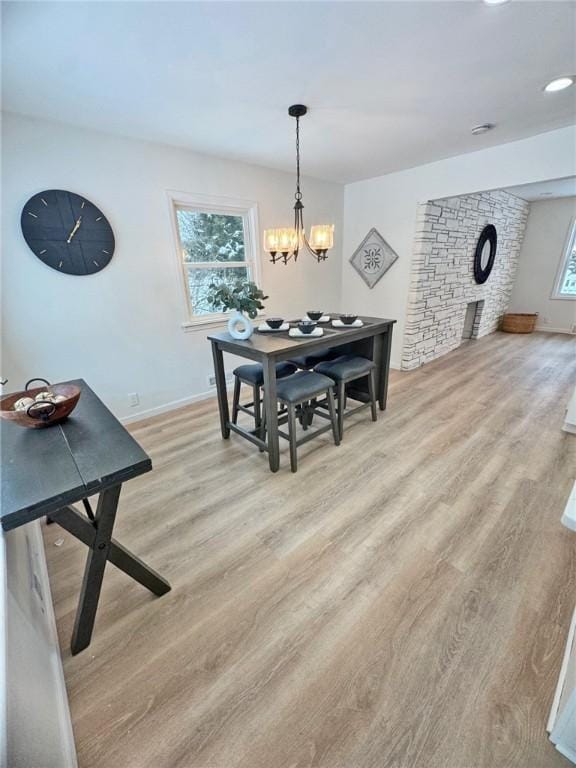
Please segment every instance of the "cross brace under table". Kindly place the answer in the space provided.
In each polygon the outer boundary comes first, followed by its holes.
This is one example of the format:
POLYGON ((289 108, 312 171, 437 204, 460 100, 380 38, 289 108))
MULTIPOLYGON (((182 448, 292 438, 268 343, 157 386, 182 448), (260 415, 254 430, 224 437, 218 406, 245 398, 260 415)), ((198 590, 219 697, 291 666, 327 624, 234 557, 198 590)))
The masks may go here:
POLYGON ((171 590, 170 584, 135 555, 121 545, 112 536, 121 488, 121 484, 100 492, 95 515, 87 498, 82 500, 88 517, 83 516, 74 506, 65 506, 50 514, 48 521, 57 523, 89 548, 71 642, 71 651, 74 655, 85 649, 90 643, 107 560, 159 597, 171 590))

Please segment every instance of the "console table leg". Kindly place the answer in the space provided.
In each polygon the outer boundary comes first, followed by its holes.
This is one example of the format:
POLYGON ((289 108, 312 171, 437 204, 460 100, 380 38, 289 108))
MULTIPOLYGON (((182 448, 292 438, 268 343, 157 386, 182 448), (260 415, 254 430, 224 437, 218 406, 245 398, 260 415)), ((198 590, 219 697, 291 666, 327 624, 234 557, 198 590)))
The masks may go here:
POLYGON ((106 564, 109 554, 110 545, 121 488, 119 485, 101 492, 99 497, 94 525, 95 529, 95 535, 89 550, 84 573, 78 608, 76 615, 71 644, 71 650, 74 655, 85 649, 90 644, 106 564))
POLYGON ((108 558, 111 563, 159 597, 170 591, 171 587, 169 583, 161 576, 131 552, 126 549, 116 541, 112 539, 110 547, 108 558))

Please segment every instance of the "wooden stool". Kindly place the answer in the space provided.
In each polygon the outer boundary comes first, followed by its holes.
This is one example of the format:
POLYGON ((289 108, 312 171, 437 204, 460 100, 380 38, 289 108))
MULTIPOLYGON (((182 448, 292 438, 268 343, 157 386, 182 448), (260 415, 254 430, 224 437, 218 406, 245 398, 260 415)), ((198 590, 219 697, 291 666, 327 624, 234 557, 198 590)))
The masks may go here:
MULTIPOLYGON (((238 412, 242 411, 254 417, 255 433, 260 431, 262 421, 261 396, 261 389, 264 377, 262 364, 257 363, 239 366, 233 372, 235 379, 231 422, 237 425, 238 412), (240 404, 240 393, 242 383, 252 389, 252 401, 245 404, 240 404)), ((276 378, 280 379, 293 374, 296 370, 295 364, 288 362, 283 362, 276 365, 276 378)))
MULTIPOLYGON (((279 425, 288 422, 288 434, 278 430, 278 434, 290 442, 290 460, 292 473, 297 471, 297 447, 327 431, 332 430, 335 446, 340 444, 336 411, 332 389, 333 383, 331 379, 321 374, 310 371, 301 371, 288 376, 277 383, 277 399, 279 403, 287 408, 287 414, 279 419, 279 425), (296 436, 296 409, 303 408, 313 408, 314 413, 329 420, 330 424, 313 431, 298 440, 296 436), (320 396, 325 396, 328 415, 321 410, 321 404, 315 402, 320 396), (309 405, 310 401, 314 403, 313 407, 309 405)), ((263 440, 266 433, 266 417, 264 412, 263 423, 263 440)))
MULTIPOLYGON (((337 348, 331 348, 320 352, 312 353, 298 357, 292 358, 288 362, 295 364, 299 370, 313 370, 319 363, 335 359, 342 356, 342 350, 337 348)), ((312 423, 314 412, 314 408, 302 408, 300 414, 300 423, 305 431, 312 423)))
POLYGON ((375 365, 373 361, 359 356, 345 355, 334 360, 321 363, 316 366, 314 370, 332 379, 336 386, 337 394, 337 406, 339 439, 343 439, 343 419, 366 407, 371 407, 372 421, 377 421, 377 411, 375 393, 375 365), (346 385, 350 382, 364 378, 368 378, 368 401, 346 412, 346 385))

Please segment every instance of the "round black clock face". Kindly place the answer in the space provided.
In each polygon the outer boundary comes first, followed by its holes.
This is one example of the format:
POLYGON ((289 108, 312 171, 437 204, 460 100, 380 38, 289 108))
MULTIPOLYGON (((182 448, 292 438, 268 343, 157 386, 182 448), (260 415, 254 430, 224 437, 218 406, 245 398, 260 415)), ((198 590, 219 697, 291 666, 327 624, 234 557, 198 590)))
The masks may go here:
POLYGON ((85 198, 72 192, 61 190, 48 190, 39 193, 30 198, 23 209, 21 219, 22 232, 29 247, 40 260, 57 271, 74 275, 89 275, 102 270, 110 261, 114 252, 115 242, 113 231, 107 219, 99 209, 85 198))

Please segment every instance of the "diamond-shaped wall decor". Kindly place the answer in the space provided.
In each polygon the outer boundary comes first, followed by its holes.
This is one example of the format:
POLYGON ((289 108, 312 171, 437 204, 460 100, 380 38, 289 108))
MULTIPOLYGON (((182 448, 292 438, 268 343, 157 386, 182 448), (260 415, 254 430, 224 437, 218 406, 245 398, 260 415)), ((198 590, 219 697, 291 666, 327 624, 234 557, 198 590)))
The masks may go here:
POLYGON ((379 280, 399 257, 375 228, 372 228, 351 257, 350 262, 369 287, 373 288, 379 280))

